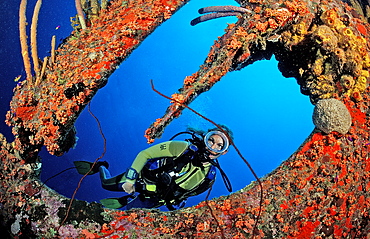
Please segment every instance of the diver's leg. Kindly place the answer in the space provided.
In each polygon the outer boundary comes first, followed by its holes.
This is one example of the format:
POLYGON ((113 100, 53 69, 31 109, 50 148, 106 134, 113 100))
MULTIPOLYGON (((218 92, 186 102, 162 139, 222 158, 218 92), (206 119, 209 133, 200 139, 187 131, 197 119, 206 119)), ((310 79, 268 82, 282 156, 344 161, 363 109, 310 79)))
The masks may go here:
POLYGON ((108 180, 106 179, 111 178, 111 175, 109 171, 106 167, 102 166, 100 168, 99 166, 100 177, 102 181, 104 180, 108 180))
POLYGON ((102 187, 107 190, 114 191, 124 191, 122 187, 123 184, 125 179, 124 174, 126 173, 123 173, 114 177, 111 177, 111 175, 107 168, 103 166, 100 166, 99 168, 101 183, 102 181, 102 187))

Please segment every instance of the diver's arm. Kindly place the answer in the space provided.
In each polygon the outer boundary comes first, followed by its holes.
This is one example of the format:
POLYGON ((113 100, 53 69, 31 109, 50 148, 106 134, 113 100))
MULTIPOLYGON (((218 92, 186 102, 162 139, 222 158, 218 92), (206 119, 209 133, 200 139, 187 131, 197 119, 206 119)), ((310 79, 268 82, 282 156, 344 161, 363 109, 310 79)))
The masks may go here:
MULTIPOLYGON (((149 159, 155 158, 168 157, 176 157, 180 155, 188 148, 189 144, 188 142, 184 141, 168 141, 161 143, 148 148, 140 152, 136 157, 129 170, 131 169, 136 171, 137 175, 140 173, 142 169, 149 159)), ((136 178, 134 179, 126 179, 126 181, 125 182, 133 184, 136 182, 136 178)))

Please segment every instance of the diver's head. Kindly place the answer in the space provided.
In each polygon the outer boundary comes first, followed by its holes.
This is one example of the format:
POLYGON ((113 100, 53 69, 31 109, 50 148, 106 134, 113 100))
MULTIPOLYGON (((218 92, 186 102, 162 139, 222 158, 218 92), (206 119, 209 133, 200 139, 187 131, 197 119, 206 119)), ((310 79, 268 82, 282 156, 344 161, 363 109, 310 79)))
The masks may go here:
POLYGON ((187 130, 191 132, 193 136, 193 140, 192 143, 197 146, 198 150, 198 158, 199 162, 204 163, 217 158, 219 156, 227 153, 230 144, 229 140, 233 140, 233 134, 231 130, 225 125, 219 124, 222 130, 218 127, 209 129, 208 131, 205 131, 194 128, 188 127, 187 130))
POLYGON ((216 129, 209 131, 204 137, 204 143, 206 147, 207 152, 209 153, 208 157, 211 159, 214 159, 218 157, 227 153, 230 144, 229 139, 223 132, 218 129, 216 129))

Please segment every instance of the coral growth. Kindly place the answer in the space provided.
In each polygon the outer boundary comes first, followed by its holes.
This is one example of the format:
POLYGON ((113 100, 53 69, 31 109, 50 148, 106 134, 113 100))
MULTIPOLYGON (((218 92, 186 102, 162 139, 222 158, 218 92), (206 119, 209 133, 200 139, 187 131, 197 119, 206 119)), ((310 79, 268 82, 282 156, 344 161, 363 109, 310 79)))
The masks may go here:
POLYGON ((7 115, 7 124, 13 127, 13 132, 16 137, 15 146, 22 154, 28 154, 27 158, 36 157, 41 146, 45 145, 50 153, 60 155, 74 145, 66 140, 73 138, 73 124, 80 113, 95 94, 97 90, 105 85, 109 76, 115 69, 132 51, 148 35, 161 23, 167 19, 176 9, 185 3, 180 0, 172 1, 138 1, 123 4, 122 1, 111 1, 108 9, 102 9, 99 18, 90 19, 89 28, 82 30, 77 27, 68 39, 55 51, 55 55, 46 67, 44 79, 37 85, 30 79, 16 87, 10 110, 7 115), (148 12, 146 8, 152 9, 148 12), (26 143, 29 147, 25 148, 26 143))
POLYGON ((259 210, 260 187, 254 182, 236 193, 201 203, 193 207, 171 212, 138 209, 127 211, 108 210, 95 203, 87 203, 62 197, 38 182, 39 162, 37 154, 40 147, 45 144, 51 153, 60 154, 72 147, 67 142, 74 137, 73 130, 74 121, 99 88, 103 86, 114 69, 150 32, 185 2, 179 1, 110 1, 110 7, 88 22, 86 30, 76 30, 72 35, 56 52, 55 60, 48 65, 44 79, 38 86, 29 81, 16 87, 7 118, 17 140, 9 144, 4 137, 0 136, 0 166, 3 170, 0 176, 0 227, 14 237, 35 238, 39 237, 48 238, 208 238, 276 238, 367 238, 370 230, 370 193, 370 173, 369 108, 370 102, 368 82, 370 65, 369 50, 369 25, 359 10, 359 2, 352 7, 341 1, 278 1, 258 0, 240 1, 241 7, 250 11, 240 12, 237 23, 229 25, 225 34, 216 41, 204 63, 197 72, 187 77, 181 90, 173 95, 173 101, 163 118, 158 119, 146 132, 147 140, 154 140, 174 118, 179 117, 183 108, 200 94, 208 90, 228 72, 240 69, 260 59, 269 59, 274 53, 279 62, 279 68, 286 77, 295 77, 303 94, 308 95, 317 108, 318 127, 323 131, 315 130, 292 156, 281 164, 275 171, 261 179, 264 191, 261 215, 256 230, 252 232, 259 210), (350 115, 352 124, 348 127, 350 120, 347 111, 350 115))
MULTIPOLYGON (((185 83, 178 93, 182 95, 186 104, 190 103, 201 93, 208 90, 228 72, 240 69, 260 59, 269 59, 273 53, 279 62, 279 68, 285 77, 295 77, 301 88, 301 92, 309 96, 312 103, 315 104, 321 99, 337 98, 341 99, 348 97, 356 101, 361 101, 368 83, 370 57, 368 52, 367 33, 368 23, 359 18, 354 9, 342 2, 332 1, 325 3, 314 1, 284 1, 284 4, 272 4, 267 1, 259 1, 261 5, 256 5, 254 1, 242 1, 240 6, 253 12, 241 12, 237 23, 229 25, 225 33, 212 47, 206 60, 196 73, 185 78, 185 83)), ((160 125, 150 126, 146 133, 146 137, 151 141, 162 134, 162 130, 175 118, 179 116, 183 108, 170 106, 167 110, 160 125)))

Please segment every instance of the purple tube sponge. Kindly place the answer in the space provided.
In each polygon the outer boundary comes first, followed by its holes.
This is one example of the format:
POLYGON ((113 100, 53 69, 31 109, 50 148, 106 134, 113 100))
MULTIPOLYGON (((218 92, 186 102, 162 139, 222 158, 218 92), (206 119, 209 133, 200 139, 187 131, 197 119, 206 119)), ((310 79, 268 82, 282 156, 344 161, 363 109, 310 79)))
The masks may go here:
POLYGON ((211 6, 202 8, 197 11, 201 14, 212 12, 233 12, 248 13, 252 13, 252 11, 245 8, 236 6, 229 5, 227 6, 211 6))
POLYGON ((212 13, 200 16, 192 20, 190 24, 193 26, 198 24, 199 23, 204 22, 209 20, 218 18, 222 17, 231 16, 237 16, 241 14, 238 12, 215 12, 217 13, 212 13))
POLYGON ((207 13, 211 13, 196 18, 191 21, 191 25, 193 26, 201 22, 204 22, 212 19, 229 16, 237 16, 242 14, 243 13, 247 13, 252 14, 252 11, 242 7, 232 6, 228 5, 230 6, 211 6, 202 8, 197 11, 201 14, 207 13))

